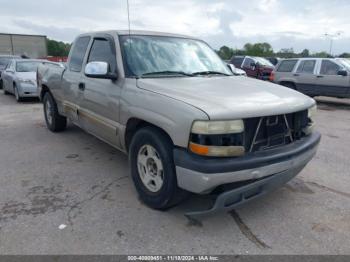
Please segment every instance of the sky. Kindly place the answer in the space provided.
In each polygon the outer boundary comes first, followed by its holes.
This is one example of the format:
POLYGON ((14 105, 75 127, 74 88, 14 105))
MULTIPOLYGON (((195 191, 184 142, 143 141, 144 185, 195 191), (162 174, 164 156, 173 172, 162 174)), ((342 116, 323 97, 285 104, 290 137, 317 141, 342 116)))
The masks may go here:
MULTIPOLYGON (((224 45, 234 48, 242 48, 245 43, 266 42, 270 43, 275 51, 285 48, 293 48, 297 53, 306 48, 312 52, 329 51, 332 37, 333 45, 332 54, 339 54, 345 52, 350 52, 350 0, 220 0, 129 0, 131 30, 147 30, 177 33, 198 37, 208 42, 212 47, 217 49, 224 45), (333 36, 325 36, 326 33, 333 36)), ((97 1, 87 0, 37 0, 33 1, 23 0, 0 0, 0 33, 41 34, 53 39, 71 43, 78 34, 91 31, 128 28, 126 0, 101 0, 97 1)))

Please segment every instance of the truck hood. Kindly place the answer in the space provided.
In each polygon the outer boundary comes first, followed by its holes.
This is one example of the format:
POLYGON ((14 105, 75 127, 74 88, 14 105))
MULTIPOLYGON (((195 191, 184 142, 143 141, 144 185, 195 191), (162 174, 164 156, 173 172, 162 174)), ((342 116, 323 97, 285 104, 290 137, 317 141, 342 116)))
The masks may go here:
POLYGON ((269 82, 253 79, 242 76, 234 76, 230 77, 185 77, 155 78, 141 79, 137 80, 137 87, 153 92, 176 99, 200 109, 206 113, 210 119, 234 119, 274 115, 290 113, 300 111, 310 107, 315 103, 314 100, 298 92, 279 85, 273 84, 269 82))

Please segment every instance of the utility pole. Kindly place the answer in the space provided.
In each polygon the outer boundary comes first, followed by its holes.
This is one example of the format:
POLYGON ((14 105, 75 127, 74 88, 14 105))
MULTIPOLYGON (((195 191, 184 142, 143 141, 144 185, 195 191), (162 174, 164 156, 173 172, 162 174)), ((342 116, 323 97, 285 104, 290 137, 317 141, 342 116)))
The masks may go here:
POLYGON ((340 32, 338 32, 334 34, 325 33, 325 35, 324 33, 325 37, 329 37, 330 41, 330 45, 329 54, 332 55, 333 42, 334 38, 341 35, 343 33, 339 31, 340 32))

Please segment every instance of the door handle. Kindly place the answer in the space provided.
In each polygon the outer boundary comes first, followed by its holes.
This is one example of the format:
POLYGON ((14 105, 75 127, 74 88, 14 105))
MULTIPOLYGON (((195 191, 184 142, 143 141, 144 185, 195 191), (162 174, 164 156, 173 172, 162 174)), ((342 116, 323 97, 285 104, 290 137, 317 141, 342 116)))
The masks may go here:
POLYGON ((325 76, 321 75, 318 75, 315 77, 319 78, 323 78, 325 76))
POLYGON ((79 83, 78 88, 80 89, 78 90, 84 91, 85 89, 85 83, 79 83))

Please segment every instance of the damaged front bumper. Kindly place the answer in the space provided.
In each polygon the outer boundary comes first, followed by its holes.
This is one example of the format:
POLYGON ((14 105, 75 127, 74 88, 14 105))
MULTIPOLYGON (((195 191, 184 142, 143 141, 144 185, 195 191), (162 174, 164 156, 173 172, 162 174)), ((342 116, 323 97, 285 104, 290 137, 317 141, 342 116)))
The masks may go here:
POLYGON ((191 192, 202 194, 209 193, 219 186, 243 181, 247 183, 243 186, 224 192, 217 196, 215 203, 211 209, 202 211, 188 213, 187 215, 192 217, 208 215, 217 212, 221 210, 226 211, 231 210, 245 203, 279 187, 286 183, 300 172, 316 153, 317 147, 322 136, 317 132, 314 133, 286 146, 259 152, 251 153, 243 157, 235 158, 205 158, 196 156, 184 150, 178 149, 174 149, 174 158, 176 167, 177 177, 179 187, 191 192))

